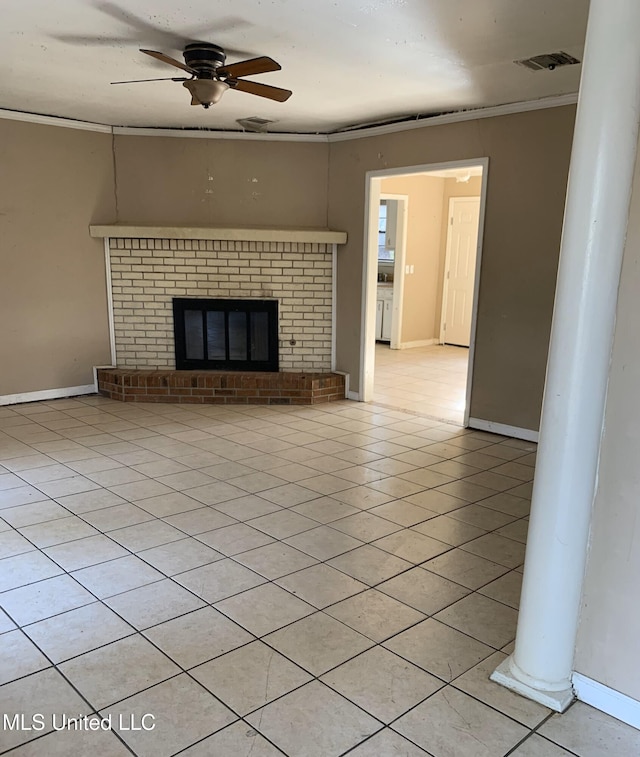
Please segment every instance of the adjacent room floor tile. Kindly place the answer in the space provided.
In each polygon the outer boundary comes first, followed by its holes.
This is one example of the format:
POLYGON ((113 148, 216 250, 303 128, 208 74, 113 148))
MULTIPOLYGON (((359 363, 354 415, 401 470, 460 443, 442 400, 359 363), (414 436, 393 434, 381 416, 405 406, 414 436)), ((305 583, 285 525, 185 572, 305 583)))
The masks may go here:
POLYGON ((258 640, 248 645, 224 655, 191 670, 191 675, 240 715, 245 715, 311 680, 311 676, 293 663, 268 646, 258 640))
POLYGON ((337 757, 380 728, 380 723, 327 687, 318 682, 311 682, 252 714, 247 719, 255 728, 292 757, 337 757))
POLYGON ((66 571, 73 571, 129 555, 123 547, 103 535, 95 535, 42 550, 66 571))

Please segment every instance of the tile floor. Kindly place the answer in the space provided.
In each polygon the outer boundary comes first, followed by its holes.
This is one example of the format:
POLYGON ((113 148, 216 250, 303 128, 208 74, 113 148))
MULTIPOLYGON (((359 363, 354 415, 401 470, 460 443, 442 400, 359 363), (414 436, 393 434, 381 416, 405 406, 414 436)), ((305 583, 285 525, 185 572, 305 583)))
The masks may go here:
POLYGON ((380 405, 413 413, 418 406, 422 414, 445 421, 463 424, 465 409, 469 349, 445 345, 438 345, 400 350, 391 350, 387 344, 376 342, 374 380, 374 401, 380 405))
POLYGON ((91 397, 0 408, 0 696, 3 712, 24 714, 24 726, 44 724, 43 730, 0 730, 0 752, 23 757, 117 755, 208 757, 331 757, 346 754, 356 757, 553 757, 639 754, 640 733, 580 703, 560 717, 489 682, 488 674, 510 651, 514 635, 535 452, 532 445, 377 406, 343 402, 317 408, 132 405, 91 397), (62 729, 64 717, 100 716, 104 731, 62 729))

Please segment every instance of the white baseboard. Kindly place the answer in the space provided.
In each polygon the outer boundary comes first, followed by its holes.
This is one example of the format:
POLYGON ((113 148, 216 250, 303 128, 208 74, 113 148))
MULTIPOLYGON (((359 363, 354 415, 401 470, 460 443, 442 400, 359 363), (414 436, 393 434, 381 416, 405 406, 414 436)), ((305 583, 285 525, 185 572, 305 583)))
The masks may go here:
POLYGON ((346 372, 337 370, 332 370, 332 372, 345 377, 345 399, 351 399, 350 394, 351 394, 350 389, 350 374, 346 372))
POLYGON ((640 702, 579 673, 574 673, 572 677, 573 686, 578 699, 591 706, 610 715, 615 718, 635 728, 640 730, 640 702))
POLYGON ((522 428, 476 418, 469 418, 468 423, 468 427, 474 429, 502 435, 523 440, 537 443, 539 435, 537 431, 522 428))
POLYGON ((98 370, 106 369, 105 370, 111 369, 115 369, 117 366, 114 364, 110 365, 93 366, 94 386, 94 393, 98 393, 98 378, 97 374, 98 370))
POLYGON ((432 338, 434 339, 412 341, 410 342, 403 342, 398 345, 397 349, 406 349, 422 347, 430 346, 435 345, 440 343, 438 338, 432 338))
POLYGON ((360 394, 357 392, 351 391, 347 391, 346 394, 346 399, 352 400, 355 401, 360 401, 360 394))
POLYGON ((94 384, 85 385, 38 391, 0 396, 0 406, 39 401, 64 398, 95 393, 96 389, 94 384))

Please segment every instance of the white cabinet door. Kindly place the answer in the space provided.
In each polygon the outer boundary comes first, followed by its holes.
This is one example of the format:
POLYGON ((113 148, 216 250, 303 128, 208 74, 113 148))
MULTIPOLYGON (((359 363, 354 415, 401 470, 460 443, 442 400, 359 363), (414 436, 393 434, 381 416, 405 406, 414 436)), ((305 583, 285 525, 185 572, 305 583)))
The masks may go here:
POLYGON ((376 309, 376 327, 375 332, 377 341, 382 339, 384 302, 382 299, 378 299, 376 309))
POLYGON ((384 301, 384 311, 382 321, 382 340, 390 341, 391 337, 392 311, 393 302, 392 298, 386 298, 384 301))

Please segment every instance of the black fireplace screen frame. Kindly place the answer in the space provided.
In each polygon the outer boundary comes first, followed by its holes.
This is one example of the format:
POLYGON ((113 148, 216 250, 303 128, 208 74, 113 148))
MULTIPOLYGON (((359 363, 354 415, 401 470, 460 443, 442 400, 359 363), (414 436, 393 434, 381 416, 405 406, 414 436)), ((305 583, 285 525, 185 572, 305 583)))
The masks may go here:
POLYGON ((278 342, 278 300, 226 299, 196 299, 174 298, 173 304, 176 370, 202 370, 262 371, 275 372, 279 371, 278 342), (225 359, 210 359, 209 354, 207 334, 207 313, 224 313, 225 359), (229 321, 229 313, 246 313, 246 360, 235 359, 230 356, 229 321), (187 356, 187 338, 185 324, 185 315, 186 311, 199 311, 202 315, 202 360, 187 356), (252 342, 251 333, 252 313, 267 313, 267 359, 252 359, 252 342))

